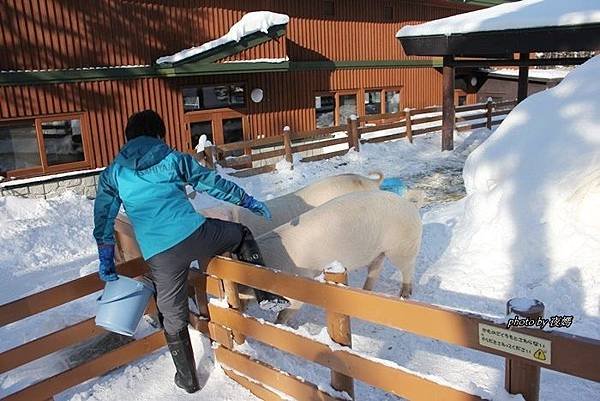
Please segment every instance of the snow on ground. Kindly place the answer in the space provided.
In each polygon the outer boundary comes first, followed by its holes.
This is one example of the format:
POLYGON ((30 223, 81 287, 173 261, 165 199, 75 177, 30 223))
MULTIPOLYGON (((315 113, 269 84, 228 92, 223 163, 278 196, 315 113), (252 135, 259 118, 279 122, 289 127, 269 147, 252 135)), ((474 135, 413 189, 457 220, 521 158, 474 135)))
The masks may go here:
MULTIPOLYGON (((344 156, 314 163, 295 163, 293 170, 282 168, 276 172, 243 179, 233 179, 258 198, 271 198, 293 191, 321 177, 348 172, 364 173, 380 170, 387 176, 401 176, 411 186, 425 189, 429 203, 423 210, 423 243, 415 275, 414 299, 502 318, 508 298, 529 296, 545 302, 547 316, 559 314, 575 315, 575 323, 567 332, 597 337, 600 330, 600 287, 595 273, 600 258, 598 212, 600 141, 592 134, 599 131, 600 90, 596 81, 598 60, 581 67, 582 74, 571 73, 557 88, 534 95, 519 106, 489 140, 487 129, 456 135, 454 152, 440 152, 440 134, 417 136, 412 146, 404 139, 381 144, 365 144, 358 153, 353 151, 344 156), (462 170, 468 155, 475 150, 465 167, 468 195, 465 199, 462 170)), ((92 235, 91 202, 73 194, 50 200, 0 199, 0 219, 3 229, 0 245, 0 304, 97 269, 92 235)), ((407 369, 497 401, 513 399, 503 391, 504 359, 359 321, 352 320, 353 348, 369 357, 387 359, 407 369)), ((59 400, 174 399, 189 397, 172 386, 173 368, 165 348, 138 362, 65 392, 59 400)), ((93 297, 49 312, 37 318, 0 328, 0 351, 93 314, 93 297)), ((195 337, 197 361, 207 384, 197 397, 205 399, 248 400, 254 398, 227 378, 211 359, 208 341, 195 337)), ((329 371, 250 340, 241 350, 328 389, 329 371)), ((575 399, 585 401, 598 400, 600 385, 543 370, 540 399, 554 401, 575 399)), ((74 350, 13 373, 0 375, 0 398, 26 384, 28 380, 67 368, 81 352, 74 350)), ((323 312, 306 306, 290 323, 314 338, 322 338, 324 323, 323 312)), ((401 281, 397 270, 387 262, 375 291, 397 295, 401 281)), ((372 401, 399 399, 357 382, 357 399, 372 401)), ((350 274, 350 284, 359 287, 366 276, 365 271, 350 274)), ((198 208, 211 205, 203 194, 193 201, 198 208)), ((267 319, 274 318, 253 308, 251 312, 267 319)))
POLYGON ((245 14, 239 21, 234 24, 226 34, 218 38, 198 46, 183 50, 172 55, 160 57, 156 61, 157 64, 174 63, 203 53, 222 45, 233 42, 238 42, 244 37, 257 32, 267 33, 269 28, 278 25, 288 24, 290 18, 284 14, 280 14, 267 11, 253 11, 245 14))
POLYGON ((440 19, 413 26, 409 25, 402 28, 397 32, 396 37, 403 37, 433 35, 447 35, 474 32, 557 26, 582 25, 600 22, 600 3, 596 0, 522 0, 517 2, 501 4, 496 6, 440 19))

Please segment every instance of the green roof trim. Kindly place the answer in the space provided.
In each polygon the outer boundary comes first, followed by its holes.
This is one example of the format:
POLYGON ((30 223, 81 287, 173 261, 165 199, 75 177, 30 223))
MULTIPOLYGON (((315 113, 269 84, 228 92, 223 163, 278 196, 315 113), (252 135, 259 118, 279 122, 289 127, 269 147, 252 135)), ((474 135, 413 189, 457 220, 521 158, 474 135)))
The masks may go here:
POLYGON ((156 77, 171 78, 191 76, 255 73, 320 70, 387 68, 421 68, 442 67, 442 58, 432 58, 430 59, 406 60, 364 60, 342 61, 286 61, 274 63, 270 62, 249 62, 213 63, 206 64, 200 63, 188 63, 177 67, 165 68, 158 68, 154 66, 130 67, 119 67, 87 69, 44 71, 27 71, 5 72, 0 73, 0 86, 48 84, 91 81, 134 79, 156 77))
POLYGON ((166 63, 158 65, 158 68, 171 68, 178 67, 190 64, 209 64, 221 59, 237 54, 243 51, 269 41, 270 40, 275 40, 284 35, 286 31, 287 24, 281 24, 270 27, 266 33, 262 32, 256 32, 241 38, 237 43, 235 41, 222 44, 216 47, 196 55, 184 59, 172 64, 166 63))

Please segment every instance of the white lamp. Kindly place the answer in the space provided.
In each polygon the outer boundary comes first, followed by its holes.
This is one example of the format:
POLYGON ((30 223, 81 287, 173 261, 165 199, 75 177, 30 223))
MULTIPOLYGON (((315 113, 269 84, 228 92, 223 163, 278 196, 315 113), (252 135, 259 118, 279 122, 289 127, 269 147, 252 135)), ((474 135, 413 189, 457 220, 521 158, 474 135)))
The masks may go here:
POLYGON ((252 101, 256 103, 260 103, 263 99, 264 95, 263 90, 260 88, 256 88, 251 91, 251 97, 252 101))

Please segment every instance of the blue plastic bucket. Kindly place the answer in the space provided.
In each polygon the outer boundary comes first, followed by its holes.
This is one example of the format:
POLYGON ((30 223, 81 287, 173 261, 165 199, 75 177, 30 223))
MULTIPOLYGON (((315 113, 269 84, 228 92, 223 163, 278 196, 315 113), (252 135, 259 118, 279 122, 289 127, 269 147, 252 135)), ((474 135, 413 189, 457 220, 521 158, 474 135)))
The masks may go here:
POLYGON ((153 288, 149 285, 140 281, 120 275, 118 280, 106 282, 104 290, 102 294, 97 301, 97 312, 95 320, 96 325, 100 326, 110 331, 129 336, 133 336, 141 319, 150 299, 154 292, 153 288))
POLYGON ((397 177, 388 177, 384 178, 380 185, 381 190, 389 191, 397 194, 401 196, 405 194, 407 190, 407 186, 401 178, 397 177))

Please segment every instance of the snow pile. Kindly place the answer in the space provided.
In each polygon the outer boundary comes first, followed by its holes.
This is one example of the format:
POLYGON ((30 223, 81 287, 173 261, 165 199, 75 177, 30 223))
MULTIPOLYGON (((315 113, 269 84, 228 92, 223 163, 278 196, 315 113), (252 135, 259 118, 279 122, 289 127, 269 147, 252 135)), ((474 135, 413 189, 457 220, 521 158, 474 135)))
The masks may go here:
POLYGON ((293 163, 290 162, 284 159, 282 159, 276 163, 275 168, 276 170, 280 172, 285 171, 291 171, 293 168, 293 163))
POLYGON ((76 278, 97 268, 94 240, 91 229, 93 202, 70 192, 59 197, 48 200, 38 199, 24 199, 12 197, 0 197, 0 272, 0 305, 14 299, 76 278))
POLYGON ((342 263, 336 260, 333 261, 326 266, 325 267, 325 271, 328 273, 342 273, 346 272, 346 270, 342 263))
MULTIPOLYGON (((572 69, 563 68, 543 69, 533 68, 529 68, 528 75, 530 79, 564 79, 572 69)), ((519 73, 519 69, 517 68, 512 69, 506 68, 500 69, 494 69, 489 71, 491 75, 495 76, 499 76, 518 77, 519 73)))
POLYGON ((600 23, 600 3, 596 0, 522 0, 522 1, 507 3, 488 8, 461 14, 413 26, 405 26, 397 32, 396 37, 424 36, 429 35, 446 35, 475 32, 557 26, 584 25, 582 24, 600 23))
POLYGON ((160 57, 156 61, 157 64, 170 63, 175 63, 190 57, 195 56, 222 45, 232 42, 239 42, 242 38, 254 33, 259 32, 268 33, 269 28, 274 26, 287 24, 290 18, 284 14, 280 14, 267 11, 256 11, 247 13, 237 22, 231 27, 228 33, 221 37, 198 46, 183 50, 172 55, 160 57))
POLYGON ((204 151, 206 147, 211 146, 212 146, 212 144, 210 140, 208 140, 206 135, 204 134, 202 134, 199 138, 198 144, 196 145, 195 149, 197 153, 200 153, 204 151))
POLYGON ((517 106, 491 137, 473 152, 466 161, 463 175, 468 197, 445 210, 439 210, 425 217, 429 223, 453 221, 451 225, 445 224, 452 238, 445 256, 423 275, 421 282, 438 281, 443 288, 458 288, 473 295, 504 300, 514 297, 537 298, 546 304, 546 313, 550 315, 574 315, 574 322, 569 332, 594 337, 600 332, 600 278, 597 273, 600 256, 600 115, 600 57, 596 57, 571 72, 557 87, 532 96, 517 106), (470 284, 476 277, 488 277, 476 285, 470 284))

